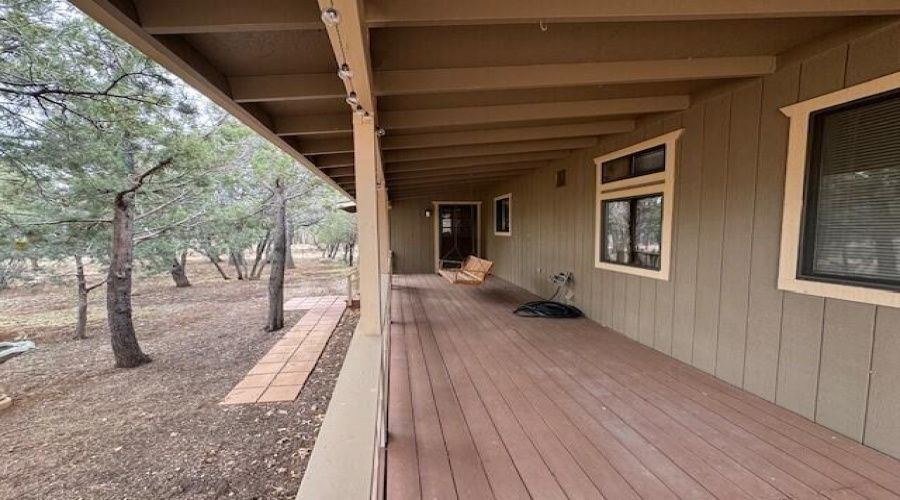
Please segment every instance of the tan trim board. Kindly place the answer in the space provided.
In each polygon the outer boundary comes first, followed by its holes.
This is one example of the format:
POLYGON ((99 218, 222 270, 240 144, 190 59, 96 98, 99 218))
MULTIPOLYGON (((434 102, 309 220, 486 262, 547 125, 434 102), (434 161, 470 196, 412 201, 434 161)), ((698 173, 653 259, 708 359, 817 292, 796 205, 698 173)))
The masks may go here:
POLYGON ((394 95, 445 92, 538 88, 667 81, 746 77, 758 76, 774 73, 776 66, 776 56, 746 56, 682 59, 602 62, 519 66, 380 71, 375 73, 376 91, 379 95, 394 95))
POLYGON ((778 280, 778 289, 797 293, 900 308, 900 292, 798 279, 798 257, 799 253, 807 167, 809 122, 811 113, 874 95, 900 88, 900 72, 881 77, 828 94, 782 108, 781 110, 790 120, 781 239, 778 280))
POLYGON ((474 0, 456 0, 452 2, 427 2, 419 0, 370 0, 367 4, 367 21, 370 27, 463 25, 478 24, 504 24, 578 22, 676 21, 726 19, 843 16, 885 15, 900 14, 900 6, 895 0, 777 0, 773 1, 751 0, 701 0, 689 1, 625 2, 586 0, 568 0, 564 2, 545 0, 522 2, 511 0, 492 1, 474 0))
POLYGON ((481 174, 460 175, 455 173, 426 177, 404 178, 406 177, 392 177, 387 179, 387 183, 393 187, 403 187, 417 185, 427 185, 432 184, 449 185, 453 184, 484 180, 502 179, 530 173, 532 169, 520 169, 497 172, 489 172, 481 174))
POLYGON ((493 205, 492 209, 493 217, 493 233, 495 236, 512 237, 512 214, 513 210, 512 193, 507 193, 493 198, 493 205), (496 231, 497 223, 497 214, 496 207, 497 201, 501 200, 504 199, 509 199, 509 226, 507 231, 496 231))
POLYGON ((598 157, 594 159, 596 171, 594 246, 594 264, 596 268, 667 281, 670 277, 675 197, 675 177, 678 142, 685 129, 680 129, 598 157), (606 200, 653 194, 663 194, 662 237, 660 253, 660 270, 645 269, 601 261, 601 245, 603 214, 603 202, 606 200), (602 173, 602 163, 664 144, 666 146, 665 171, 660 173, 612 182, 604 183, 602 173))
POLYGON ((684 110, 690 106, 690 96, 667 96, 601 100, 560 102, 491 106, 487 106, 382 112, 380 125, 387 129, 419 128, 433 126, 468 125, 568 118, 613 116, 684 110))

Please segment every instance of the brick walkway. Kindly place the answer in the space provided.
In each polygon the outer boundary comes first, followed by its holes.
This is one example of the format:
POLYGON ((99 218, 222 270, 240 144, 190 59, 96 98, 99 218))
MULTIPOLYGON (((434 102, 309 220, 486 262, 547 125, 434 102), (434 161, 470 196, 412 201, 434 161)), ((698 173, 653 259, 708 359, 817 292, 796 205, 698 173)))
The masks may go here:
POLYGON ((274 402, 295 400, 313 369, 343 313, 346 306, 342 297, 334 296, 304 297, 292 299, 285 303, 285 308, 309 310, 292 329, 279 341, 268 352, 231 391, 221 404, 244 404, 260 402, 274 402))

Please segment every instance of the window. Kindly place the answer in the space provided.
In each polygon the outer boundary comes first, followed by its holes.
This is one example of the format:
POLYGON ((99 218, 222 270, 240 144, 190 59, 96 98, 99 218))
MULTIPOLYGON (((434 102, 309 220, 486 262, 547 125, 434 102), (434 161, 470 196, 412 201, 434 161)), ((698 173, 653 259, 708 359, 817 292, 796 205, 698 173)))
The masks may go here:
POLYGON ((796 292, 900 307, 900 241, 900 78, 897 74, 885 77, 783 109, 792 120, 786 185, 779 288, 796 292))
POLYGON ((671 240, 675 148, 682 131, 679 130, 594 159, 597 166, 597 243, 595 267, 665 280, 668 280, 671 240))
POLYGON ((511 194, 505 194, 494 199, 494 234, 500 236, 511 236, 511 194))
POLYGON ((663 194, 655 194, 644 196, 604 201, 603 238, 602 261, 648 269, 659 270, 662 236, 662 216, 663 194))
POLYGON ((558 188, 567 186, 566 185, 566 169, 556 170, 556 187, 558 188))

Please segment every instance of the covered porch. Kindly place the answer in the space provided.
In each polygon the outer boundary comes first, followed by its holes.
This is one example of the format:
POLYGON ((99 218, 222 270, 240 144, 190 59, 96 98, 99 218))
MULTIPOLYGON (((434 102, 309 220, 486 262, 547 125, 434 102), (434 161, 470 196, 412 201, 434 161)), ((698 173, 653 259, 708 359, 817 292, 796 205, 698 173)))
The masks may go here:
POLYGON ((404 275, 393 279, 386 485, 387 499, 441 498, 482 499, 561 498, 826 499, 897 498, 900 493, 900 462, 589 320, 524 319, 512 314, 512 309, 535 296, 498 278, 478 287, 453 285, 434 275, 404 275))

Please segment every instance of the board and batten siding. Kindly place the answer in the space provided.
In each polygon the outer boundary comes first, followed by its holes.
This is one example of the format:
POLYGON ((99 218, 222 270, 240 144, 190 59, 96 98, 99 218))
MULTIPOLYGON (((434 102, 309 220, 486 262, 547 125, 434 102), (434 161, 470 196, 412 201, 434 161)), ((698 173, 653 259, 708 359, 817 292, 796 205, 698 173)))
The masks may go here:
MULTIPOLYGON (((540 295, 547 296, 554 290, 547 277, 559 271, 573 270, 573 300, 589 317, 634 339, 897 458, 900 454, 900 310, 781 291, 776 287, 789 121, 778 108, 900 70, 900 24, 883 27, 781 67, 777 73, 712 93, 685 111, 643 124, 632 133, 605 138, 596 149, 578 151, 533 173, 492 186, 483 199, 512 192, 512 236, 500 238, 487 231, 482 252, 496 263, 495 274, 540 295), (678 152, 671 281, 662 281, 594 268, 595 157, 680 128, 685 129, 678 152), (555 172, 566 169, 568 185, 555 188, 555 172)), ((491 221, 493 206, 485 200, 484 218, 491 221)))

